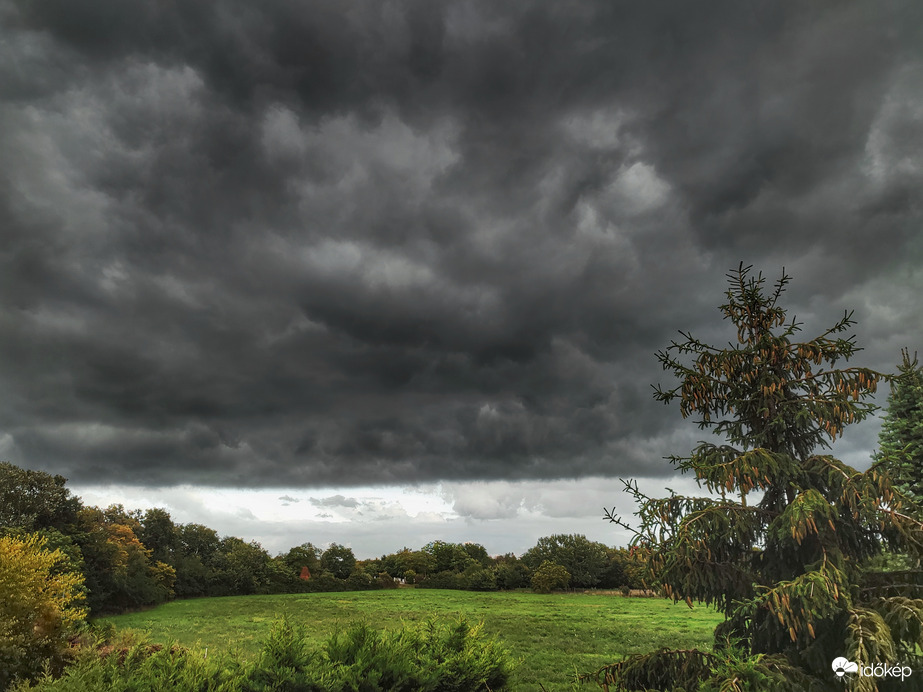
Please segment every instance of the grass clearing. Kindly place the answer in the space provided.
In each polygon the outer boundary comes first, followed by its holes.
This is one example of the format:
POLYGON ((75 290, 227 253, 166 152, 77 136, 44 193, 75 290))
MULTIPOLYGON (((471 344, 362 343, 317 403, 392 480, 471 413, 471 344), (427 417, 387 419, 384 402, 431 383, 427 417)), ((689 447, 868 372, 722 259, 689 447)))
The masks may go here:
POLYGON ((619 595, 585 594, 536 594, 525 592, 476 592, 441 590, 401 589, 396 590, 229 597, 174 601, 151 610, 100 619, 120 627, 147 631, 154 642, 165 644, 176 642, 184 646, 239 653, 244 659, 254 657, 273 620, 284 615, 294 623, 305 624, 315 646, 337 629, 358 621, 386 629, 430 618, 450 620, 465 616, 473 622, 483 621, 486 633, 498 635, 520 663, 514 676, 514 690, 530 690, 570 690, 574 671, 586 672, 612 662, 626 654, 644 652, 661 647, 711 648, 713 630, 722 616, 701 605, 691 608, 659 598, 626 598, 619 595))

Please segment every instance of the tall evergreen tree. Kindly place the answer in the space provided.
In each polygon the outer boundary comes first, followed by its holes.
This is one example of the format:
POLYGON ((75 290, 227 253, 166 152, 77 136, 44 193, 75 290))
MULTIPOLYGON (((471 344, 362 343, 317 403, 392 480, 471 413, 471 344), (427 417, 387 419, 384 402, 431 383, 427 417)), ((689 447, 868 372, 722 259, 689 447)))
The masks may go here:
MULTIPOLYGON (((840 656, 860 665, 876 663, 918 665, 923 638, 923 590, 918 574, 865 573, 862 563, 885 548, 923 555, 923 529, 902 493, 896 493, 882 462, 862 473, 821 450, 842 433, 845 426, 870 416, 876 408, 866 400, 886 376, 863 368, 835 366, 858 352, 854 338, 842 336, 854 323, 850 312, 822 334, 808 341, 794 340, 801 328, 779 303, 790 277, 783 275, 769 291, 764 278, 742 265, 728 276, 727 302, 719 308, 736 329, 736 342, 717 349, 685 333, 657 356, 661 364, 680 381, 673 389, 655 388, 655 398, 666 403, 678 401, 682 417, 695 416, 701 429, 710 429, 725 440, 719 444, 700 442, 687 457, 670 457, 679 471, 691 473, 712 497, 647 498, 631 481, 625 483, 640 505, 633 543, 650 553, 649 576, 673 599, 714 605, 726 618, 716 631, 716 651, 662 651, 632 657, 600 670, 597 679, 613 690, 659 689, 784 690, 828 689, 837 678, 830 664, 840 656)), ((886 689, 878 680, 847 673, 853 689, 886 689)), ((627 525, 609 511, 608 519, 627 525)))
POLYGON ((875 457, 876 461, 883 461, 889 468, 895 483, 918 504, 923 504, 923 370, 916 355, 911 360, 908 350, 902 350, 902 364, 898 366, 901 376, 894 381, 888 401, 888 405, 879 439, 879 450, 875 457))

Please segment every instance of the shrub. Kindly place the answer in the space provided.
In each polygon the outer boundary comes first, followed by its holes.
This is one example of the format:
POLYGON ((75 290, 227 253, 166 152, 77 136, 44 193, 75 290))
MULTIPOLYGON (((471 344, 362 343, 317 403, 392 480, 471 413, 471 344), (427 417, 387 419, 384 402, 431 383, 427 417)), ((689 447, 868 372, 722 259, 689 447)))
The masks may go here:
POLYGON ((431 575, 417 583, 419 588, 450 589, 461 589, 465 587, 460 583, 459 574, 446 570, 431 575))
POLYGON ((503 563, 498 566, 496 572, 496 583, 498 588, 504 590, 510 590, 527 586, 530 579, 530 572, 527 566, 523 563, 517 561, 513 563, 503 563))
POLYGON ((493 591, 497 589, 496 571, 479 568, 475 568, 466 574, 467 584, 467 589, 475 591, 493 591))
POLYGON ((67 667, 61 677, 56 679, 49 673, 32 685, 25 684, 16 688, 16 692, 154 692, 179 689, 185 692, 236 692, 240 691, 241 666, 233 659, 219 656, 206 658, 199 653, 174 646, 166 648, 148 641, 132 632, 123 631, 112 641, 103 645, 87 646, 82 650, 77 662, 67 667))
POLYGON ((493 638, 485 638, 481 628, 462 620, 448 627, 430 623, 385 633, 361 623, 330 637, 319 651, 307 646, 304 628, 293 626, 285 619, 275 622, 262 646, 258 661, 245 665, 225 656, 206 659, 197 652, 174 647, 167 649, 134 638, 98 649, 91 649, 57 681, 50 676, 22 689, 40 692, 123 692, 173 690, 188 692, 417 692, 496 692, 507 689, 512 668, 510 654, 493 638))
POLYGON ((377 576, 375 583, 377 587, 384 589, 395 589, 399 587, 392 576, 386 572, 380 572, 377 576))
POLYGON ((349 590, 369 590, 379 588, 379 586, 372 577, 365 573, 357 570, 350 575, 346 581, 346 588, 349 590))
POLYGON ((310 670, 313 656, 306 646, 304 628, 293 626, 284 618, 273 624, 268 636, 263 643, 258 661, 243 674, 240 688, 241 692, 267 692, 277 690, 297 690, 305 692, 319 692, 323 689, 312 682, 315 673, 310 670))
POLYGON ((419 627, 381 633, 365 624, 355 624, 344 632, 333 633, 320 652, 312 652, 305 645, 303 628, 293 627, 284 620, 275 624, 265 643, 258 663, 247 672, 241 687, 241 692, 260 692, 271 690, 297 690, 301 692, 350 692, 356 690, 367 692, 474 692, 506 689, 511 671, 510 655, 495 640, 484 638, 480 625, 472 626, 464 619, 450 627, 441 627, 429 622, 419 627))
POLYGON ((68 647, 67 638, 85 617, 87 611, 78 605, 84 598, 82 575, 58 569, 66 559, 64 553, 57 549, 52 551, 45 550, 45 538, 34 534, 22 537, 0 536, 0 690, 4 690, 15 681, 33 679, 47 666, 56 671, 61 670, 68 647))
POLYGON ((550 593, 555 590, 559 590, 566 589, 570 583, 570 574, 564 567, 546 560, 541 565, 535 572, 532 577, 531 584, 534 591, 538 593, 550 593))
POLYGON ((645 580, 645 573, 647 569, 649 553, 639 546, 634 546, 629 549, 621 548, 613 550, 611 554, 613 563, 617 563, 624 578, 620 583, 626 584, 633 589, 645 589, 656 585, 648 584, 645 580))
POLYGON ((326 592, 343 591, 347 589, 346 581, 336 578, 331 572, 323 571, 306 583, 308 592, 326 592))
POLYGON ((319 672, 323 690, 333 692, 360 690, 367 692, 396 692, 424 690, 434 692, 486 692, 506 689, 512 669, 509 652, 502 648, 495 639, 485 639, 480 625, 472 626, 464 619, 450 627, 440 627, 429 621, 421 628, 382 632, 374 630, 364 624, 355 625, 343 634, 334 634, 324 646, 324 662, 319 672))

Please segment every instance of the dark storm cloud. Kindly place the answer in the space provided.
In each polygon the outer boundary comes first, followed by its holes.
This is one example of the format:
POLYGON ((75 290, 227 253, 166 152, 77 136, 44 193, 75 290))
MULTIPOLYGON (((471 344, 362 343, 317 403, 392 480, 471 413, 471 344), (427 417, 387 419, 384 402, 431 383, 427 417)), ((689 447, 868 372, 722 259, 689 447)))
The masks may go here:
POLYGON ((795 276, 789 300, 809 328, 826 326, 848 308, 856 308, 866 364, 887 369, 921 341, 921 183, 923 179, 923 17, 917 3, 664 3, 318 2, 16 2, 0 1, 0 82, 5 85, 0 113, 0 321, 0 451, 13 460, 89 482, 258 486, 397 483, 440 479, 541 478, 668 473, 661 457, 688 434, 676 412, 653 404, 648 384, 663 379, 652 357, 680 327, 719 344, 729 337, 714 308, 722 299, 724 273, 743 259, 775 276, 783 265, 795 276))

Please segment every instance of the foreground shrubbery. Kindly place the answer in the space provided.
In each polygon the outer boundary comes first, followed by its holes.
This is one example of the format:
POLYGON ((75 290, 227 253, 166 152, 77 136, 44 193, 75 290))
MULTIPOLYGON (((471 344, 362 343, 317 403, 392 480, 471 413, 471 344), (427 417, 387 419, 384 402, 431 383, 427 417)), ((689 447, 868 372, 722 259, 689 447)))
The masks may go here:
POLYGON ((451 626, 438 626, 431 622, 418 627, 381 632, 360 623, 331 636, 318 651, 306 643, 303 630, 282 619, 273 626, 256 661, 249 663, 227 656, 207 658, 201 653, 176 647, 162 648, 137 640, 86 648, 58 680, 49 676, 35 684, 18 687, 18 692, 29 690, 53 692, 149 692, 178 689, 191 692, 266 692, 273 690, 300 692, 395 691, 443 692, 494 691, 507 689, 511 671, 511 655, 493 638, 484 637, 481 628, 462 620, 451 626))
POLYGON ((33 678, 45 668, 59 671, 64 664, 68 646, 67 640, 76 625, 83 620, 86 610, 80 606, 84 598, 82 575, 67 571, 65 554, 59 549, 48 550, 45 538, 37 535, 27 535, 23 537, 0 536, 0 690, 4 690, 16 680, 33 678))

